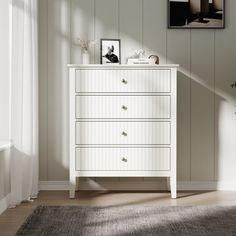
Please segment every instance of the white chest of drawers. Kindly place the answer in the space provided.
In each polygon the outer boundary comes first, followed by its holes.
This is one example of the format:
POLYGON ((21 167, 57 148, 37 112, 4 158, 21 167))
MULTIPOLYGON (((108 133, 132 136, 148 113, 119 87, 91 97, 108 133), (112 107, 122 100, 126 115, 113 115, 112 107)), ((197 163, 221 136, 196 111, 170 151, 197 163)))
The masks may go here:
POLYGON ((177 65, 158 65, 138 66, 118 65, 114 66, 94 65, 69 65, 70 123, 70 151, 70 198, 75 198, 75 193, 76 183, 79 177, 170 177, 171 198, 176 198, 176 106, 177 65))

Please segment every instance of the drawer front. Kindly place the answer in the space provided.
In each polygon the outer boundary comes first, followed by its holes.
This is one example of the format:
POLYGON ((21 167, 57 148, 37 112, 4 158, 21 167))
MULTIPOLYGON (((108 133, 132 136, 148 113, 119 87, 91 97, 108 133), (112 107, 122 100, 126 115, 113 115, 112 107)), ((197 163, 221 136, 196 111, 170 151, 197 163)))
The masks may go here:
POLYGON ((84 122, 76 122, 76 144, 85 145, 148 145, 156 145, 161 144, 166 145, 170 145, 170 122, 166 121, 167 122, 138 122, 134 121, 130 122, 124 122, 106 121, 98 122, 88 121, 84 122))
POLYGON ((171 92, 171 75, 170 70, 166 69, 152 70, 111 70, 76 70, 76 92, 81 93, 158 93, 162 93, 171 92))
POLYGON ((127 170, 133 171, 137 170, 144 171, 170 170, 170 148, 76 148, 76 170, 81 171, 115 171, 127 170))
POLYGON ((94 118, 101 119, 108 119, 117 118, 122 119, 127 118, 131 118, 135 119, 140 118, 146 119, 161 118, 170 118, 170 96, 76 96, 76 118, 83 119, 89 118, 94 119, 94 118))

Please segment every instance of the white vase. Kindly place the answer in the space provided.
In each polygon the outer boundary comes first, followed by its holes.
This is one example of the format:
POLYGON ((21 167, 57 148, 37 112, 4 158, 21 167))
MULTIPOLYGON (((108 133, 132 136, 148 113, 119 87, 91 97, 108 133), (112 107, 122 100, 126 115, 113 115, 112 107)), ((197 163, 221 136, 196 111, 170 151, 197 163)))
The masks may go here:
POLYGON ((82 64, 89 64, 90 63, 90 59, 89 55, 88 50, 85 50, 82 55, 82 64))

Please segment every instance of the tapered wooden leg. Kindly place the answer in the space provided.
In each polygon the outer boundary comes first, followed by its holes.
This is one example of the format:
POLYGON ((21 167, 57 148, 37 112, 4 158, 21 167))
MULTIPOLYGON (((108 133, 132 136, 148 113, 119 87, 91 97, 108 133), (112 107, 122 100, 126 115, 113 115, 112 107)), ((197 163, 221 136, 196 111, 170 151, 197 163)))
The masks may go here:
POLYGON ((167 177, 167 189, 169 192, 171 188, 170 187, 170 177, 167 177))
POLYGON ((177 198, 177 188, 176 177, 170 177, 170 181, 171 191, 171 198, 175 198, 173 199, 177 198))
POLYGON ((75 198, 76 183, 76 177, 71 177, 70 180, 70 185, 69 196, 71 199, 75 198))

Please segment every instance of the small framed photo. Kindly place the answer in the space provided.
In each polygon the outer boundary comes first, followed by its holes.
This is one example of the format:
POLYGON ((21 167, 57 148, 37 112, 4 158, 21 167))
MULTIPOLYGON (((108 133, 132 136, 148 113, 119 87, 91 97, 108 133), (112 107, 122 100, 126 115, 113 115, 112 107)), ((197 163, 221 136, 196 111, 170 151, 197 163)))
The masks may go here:
POLYGON ((102 39, 100 40, 101 56, 101 64, 112 64, 110 63, 116 64, 120 64, 121 62, 121 43, 120 39, 102 39))
POLYGON ((190 29, 221 29, 225 27, 225 0, 168 0, 168 28, 190 29))

